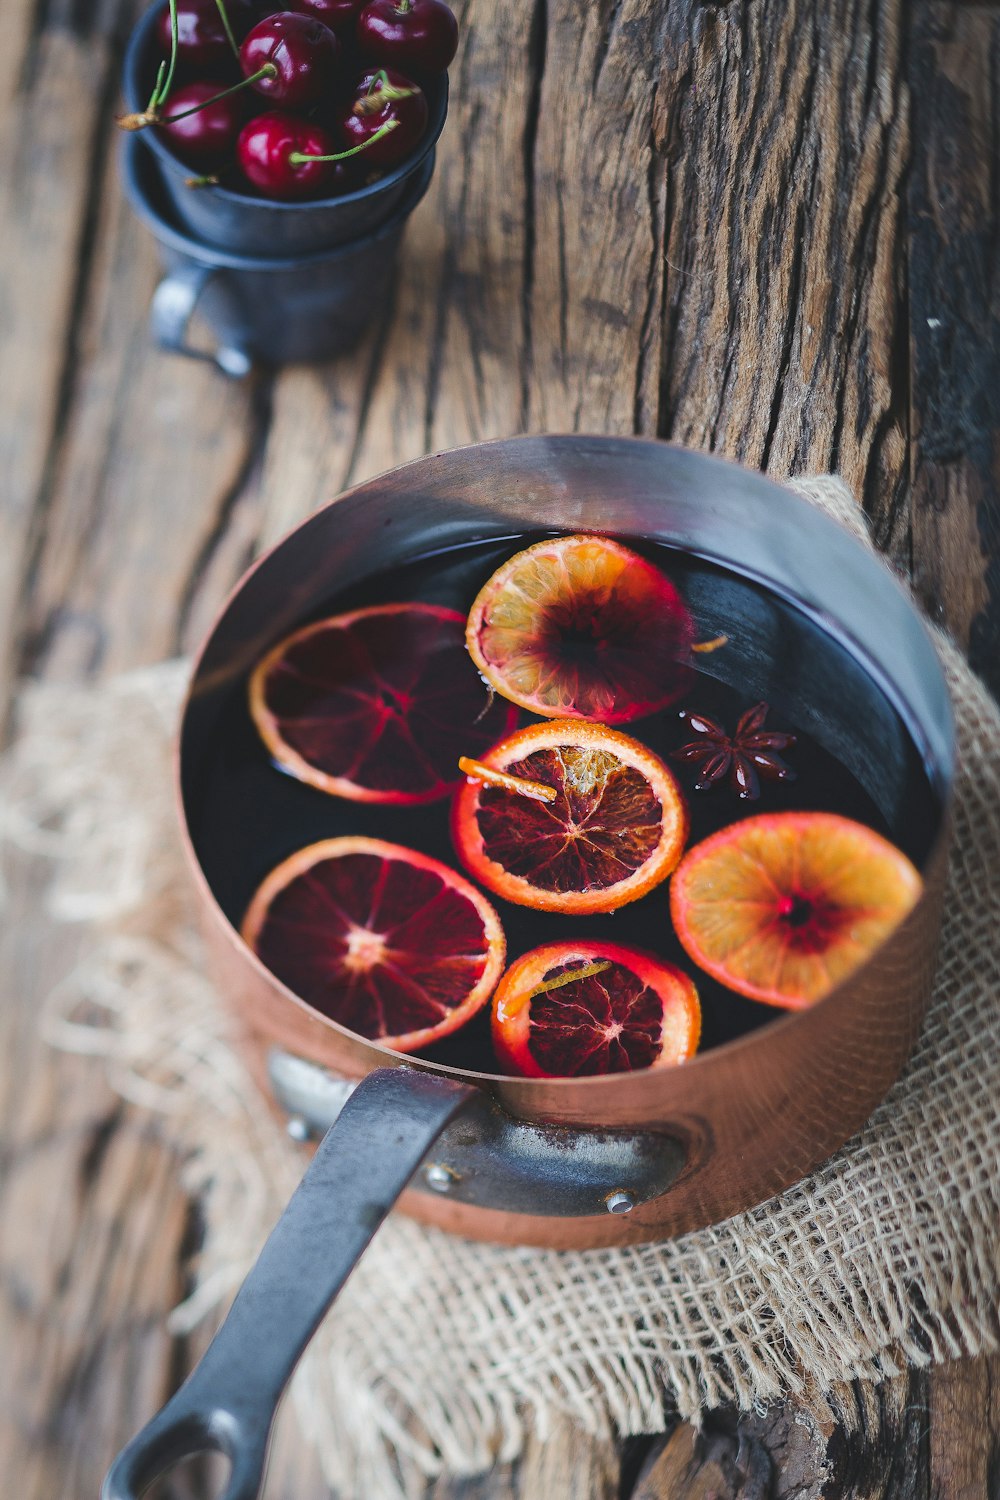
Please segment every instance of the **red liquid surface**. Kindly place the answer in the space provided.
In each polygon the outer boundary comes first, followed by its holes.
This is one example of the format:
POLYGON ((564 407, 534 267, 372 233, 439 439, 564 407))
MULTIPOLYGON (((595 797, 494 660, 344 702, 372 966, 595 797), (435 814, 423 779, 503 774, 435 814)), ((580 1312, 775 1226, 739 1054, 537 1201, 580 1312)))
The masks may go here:
MULTIPOLYGON (((691 814, 690 845, 743 817, 764 811, 827 810, 865 823, 892 840, 920 867, 936 827, 937 807, 915 748, 898 716, 845 650, 796 611, 732 575, 663 547, 638 544, 676 583, 694 613, 698 640, 726 633, 734 643, 697 660, 690 691, 673 707, 622 727, 670 763, 688 798, 691 814), (797 774, 791 783, 764 783, 759 802, 740 801, 725 782, 706 794, 692 791, 699 767, 671 762, 670 752, 695 737, 677 710, 699 710, 733 730, 741 713, 763 698, 772 705, 767 726, 796 734, 798 743, 784 757, 797 774), (748 631, 758 644, 747 649, 748 631)), ((293 851, 321 839, 356 834, 407 845, 461 870, 449 836, 449 800, 414 807, 350 803, 303 784, 276 768, 250 719, 244 683, 219 701, 210 754, 187 776, 185 790, 196 851, 221 907, 236 927, 263 878, 293 851)), ((512 905, 490 895, 507 933, 508 962, 542 943, 591 939, 647 949, 692 975, 702 1001, 703 1025, 700 1052, 775 1020, 782 1012, 738 996, 695 968, 672 932, 666 882, 640 900, 606 916, 568 917, 512 905)), ((331 598, 309 620, 379 603, 419 600, 465 611, 492 570, 524 542, 471 545, 422 559, 331 598)), ((422 1055, 455 1066, 496 1072, 487 1010, 422 1055)), ((520 711, 519 724, 532 723, 532 715, 520 711)), ((455 759, 468 748, 456 743, 455 759)))

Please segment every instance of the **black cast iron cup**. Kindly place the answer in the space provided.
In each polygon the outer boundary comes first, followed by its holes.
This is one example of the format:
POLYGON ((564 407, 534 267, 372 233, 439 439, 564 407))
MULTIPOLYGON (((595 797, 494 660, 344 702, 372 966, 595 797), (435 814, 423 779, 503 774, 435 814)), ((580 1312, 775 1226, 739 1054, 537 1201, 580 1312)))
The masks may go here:
POLYGON ((227 375, 242 376, 257 362, 270 365, 327 359, 348 351, 388 299, 396 256, 409 215, 424 196, 434 169, 434 153, 424 156, 421 171, 411 176, 393 212, 376 231, 331 249, 296 256, 256 257, 204 244, 178 226, 151 154, 134 135, 123 142, 122 175, 129 202, 154 233, 167 274, 157 287, 151 307, 151 325, 157 341, 163 348, 216 362, 227 375), (213 354, 195 348, 188 341, 188 324, 196 308, 219 342, 213 354))
MULTIPOLYGON (((429 114, 427 129, 411 155, 372 184, 337 197, 292 204, 269 200, 222 186, 188 187, 193 170, 175 158, 151 126, 137 137, 154 162, 179 227, 204 243, 244 255, 275 257, 304 255, 338 246, 378 229, 395 213, 434 158, 434 149, 446 119, 448 103, 447 75, 424 84, 429 114)), ((124 60, 123 91, 129 111, 141 111, 148 105, 161 55, 155 31, 164 0, 160 0, 141 17, 130 38, 124 60)), ((263 109, 268 107, 262 96, 257 97, 263 109)))

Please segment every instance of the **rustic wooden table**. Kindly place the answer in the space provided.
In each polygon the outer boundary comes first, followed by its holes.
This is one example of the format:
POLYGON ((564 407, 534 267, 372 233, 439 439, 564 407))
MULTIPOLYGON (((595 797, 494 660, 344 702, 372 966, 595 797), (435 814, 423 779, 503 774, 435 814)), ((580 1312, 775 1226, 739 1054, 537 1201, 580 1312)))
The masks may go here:
MULTIPOLYGON (((728 0, 459 0, 464 42, 453 71, 453 104, 431 193, 411 224, 395 297, 353 359, 234 382, 151 348, 144 316, 157 275, 151 240, 120 199, 113 124, 121 48, 136 7, 128 0, 4 0, 0 71, 0 179, 4 183, 0 474, 0 674, 16 717, 16 678, 27 673, 54 680, 102 675, 191 648, 252 554, 346 484, 430 449, 529 429, 658 433, 783 474, 837 470, 855 487, 884 546, 1000 691, 1000 296, 997 103, 1000 9, 940 0, 728 0)), ((32 886, 12 891, 0 1024, 0 1476, 24 1500, 78 1500, 95 1495, 108 1458, 172 1389, 197 1350, 166 1335, 162 1318, 181 1292, 198 1219, 182 1193, 170 1141, 157 1123, 114 1098, 91 1063, 47 1052, 33 1027, 39 999, 73 953, 32 943, 32 886)), ((792 1403, 765 1416, 712 1415, 701 1439, 680 1423, 664 1439, 601 1443, 563 1430, 480 1482, 431 1486, 435 1500, 722 1496, 997 1496, 1000 1479, 1000 1362, 982 1359, 845 1393, 861 1410, 857 1434, 802 1418, 792 1403)), ((320 1500, 325 1486, 283 1430, 268 1483, 270 1500, 320 1500)), ((171 1497, 206 1495, 197 1471, 172 1482, 171 1497)))

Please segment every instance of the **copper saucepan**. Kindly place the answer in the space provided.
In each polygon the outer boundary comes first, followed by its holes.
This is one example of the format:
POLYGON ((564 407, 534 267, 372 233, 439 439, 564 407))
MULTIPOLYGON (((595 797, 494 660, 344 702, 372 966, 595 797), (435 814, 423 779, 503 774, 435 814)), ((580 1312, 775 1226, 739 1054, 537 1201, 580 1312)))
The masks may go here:
POLYGON ((940 917, 954 761, 952 722, 944 679, 927 632, 899 585, 844 529, 781 486, 718 459, 651 440, 558 436, 504 440, 430 456, 359 486, 308 519, 255 565, 232 594, 198 658, 181 726, 179 772, 182 819, 222 990, 238 1018, 250 1062, 300 1136, 325 1134, 297 1190, 199 1367, 156 1418, 119 1455, 104 1485, 104 1500, 130 1500, 173 1462, 204 1449, 222 1450, 233 1464, 224 1500, 253 1500, 260 1490, 273 1411, 300 1353, 384 1216, 393 1205, 451 1231, 495 1241, 562 1247, 606 1246, 674 1236, 755 1205, 805 1175, 858 1129, 895 1079, 915 1039, 927 1002, 940 917), (589 1079, 531 1080, 481 1073, 398 1055, 352 1034, 300 1001, 257 962, 225 913, 201 826, 209 746, 249 670, 275 641, 339 592, 418 556, 485 539, 515 538, 541 530, 605 532, 660 541, 723 569, 745 585, 727 649, 707 659, 708 671, 762 697, 777 659, 787 712, 854 772, 922 871, 926 888, 909 918, 863 968, 816 1005, 700 1055, 684 1067, 589 1079), (768 596, 794 608, 795 628, 776 615, 768 596))

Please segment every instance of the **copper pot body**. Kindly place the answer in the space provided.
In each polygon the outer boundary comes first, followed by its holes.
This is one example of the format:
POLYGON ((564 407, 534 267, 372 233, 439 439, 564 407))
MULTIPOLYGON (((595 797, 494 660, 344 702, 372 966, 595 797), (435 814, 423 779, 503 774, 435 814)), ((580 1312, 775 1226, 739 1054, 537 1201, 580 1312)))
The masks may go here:
MULTIPOLYGON (((198 659, 182 725, 179 761, 182 817, 216 974, 239 1027, 251 1065, 263 1080, 268 1050, 278 1047, 352 1079, 387 1065, 417 1067, 477 1084, 520 1120, 573 1127, 661 1133, 683 1143, 686 1166, 668 1191, 622 1216, 548 1217, 466 1205, 410 1190, 403 1209, 453 1232, 495 1241, 579 1248, 639 1242, 686 1233, 758 1204, 806 1175, 859 1129, 896 1079, 915 1041, 929 997, 941 911, 954 754, 948 694, 929 636, 905 594, 882 565, 835 523, 779 485, 721 460, 651 440, 566 436, 511 439, 433 455, 358 486, 312 516, 256 563, 228 600, 198 659), (906 727, 937 810, 922 865, 926 889, 908 920, 865 966, 817 1005, 700 1055, 681 1068, 590 1079, 530 1080, 468 1072, 398 1055, 353 1035, 300 1001, 259 964, 221 911, 189 836, 190 798, 218 696, 240 681, 269 646, 337 590, 440 547, 543 530, 607 532, 669 543, 762 585, 843 646, 906 727)), ((887 731, 875 724, 855 756, 880 753, 887 731)), ((752 674, 754 643, 737 643, 752 674)))

